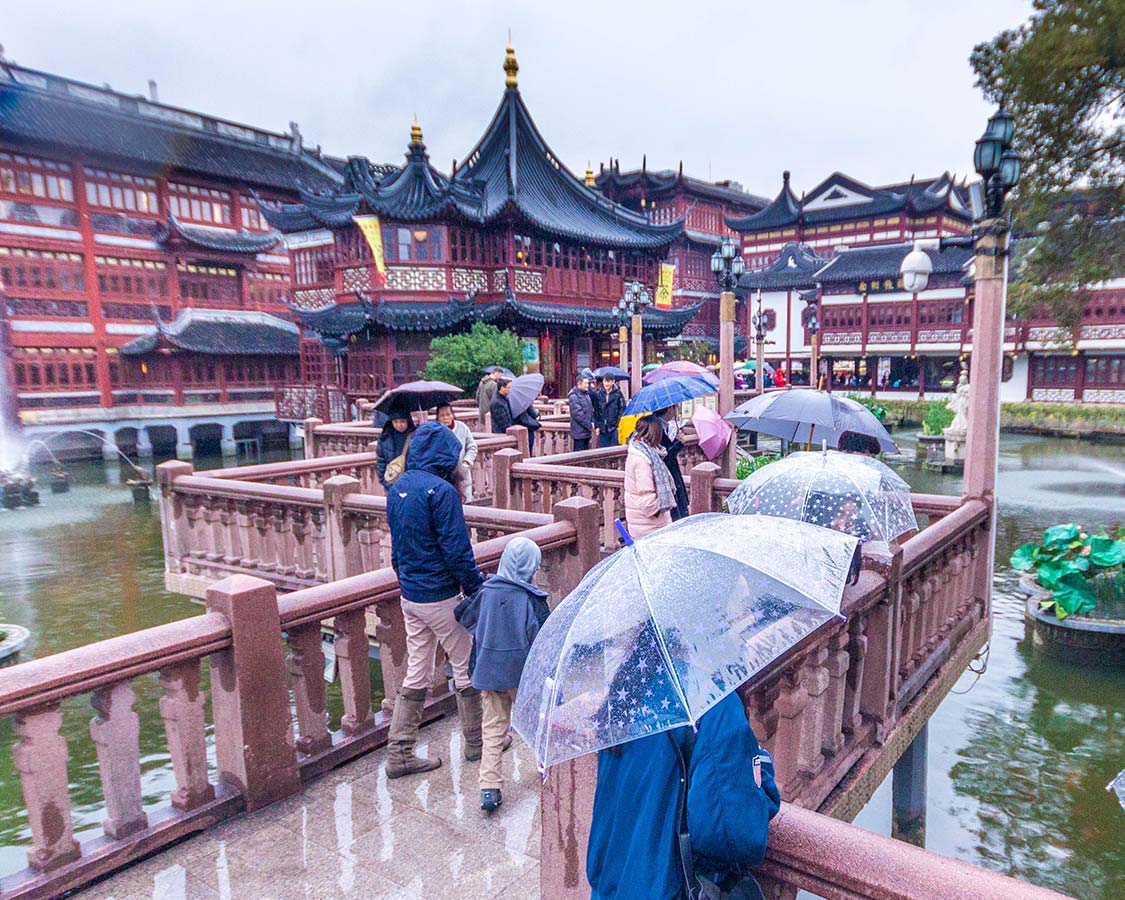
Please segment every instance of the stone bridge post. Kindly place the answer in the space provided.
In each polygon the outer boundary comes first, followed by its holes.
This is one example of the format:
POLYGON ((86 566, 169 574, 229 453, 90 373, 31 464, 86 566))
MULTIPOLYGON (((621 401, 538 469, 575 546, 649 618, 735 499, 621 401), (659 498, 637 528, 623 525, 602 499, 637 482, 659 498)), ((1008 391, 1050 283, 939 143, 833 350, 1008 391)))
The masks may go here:
POLYGON ((323 424, 322 419, 311 417, 305 419, 303 424, 304 432, 304 459, 316 459, 316 428, 323 424))
POLYGON ((291 719, 286 666, 282 650, 282 637, 275 585, 247 575, 233 575, 209 587, 206 598, 206 610, 223 614, 230 623, 232 647, 212 655, 212 701, 219 780, 244 795, 247 812, 255 810, 299 791, 301 786, 291 719))
POLYGON ((710 462, 703 462, 695 465, 690 472, 690 487, 689 510, 691 515, 714 512, 715 508, 713 489, 715 479, 719 476, 721 469, 717 464, 710 462))
MULTIPOLYGON (((518 449, 506 448, 496 451, 493 455, 493 486, 494 494, 493 505, 499 509, 511 509, 516 508, 516 498, 512 488, 511 470, 513 465, 523 460, 525 455, 518 449)), ((521 429, 526 436, 526 429, 521 429)))

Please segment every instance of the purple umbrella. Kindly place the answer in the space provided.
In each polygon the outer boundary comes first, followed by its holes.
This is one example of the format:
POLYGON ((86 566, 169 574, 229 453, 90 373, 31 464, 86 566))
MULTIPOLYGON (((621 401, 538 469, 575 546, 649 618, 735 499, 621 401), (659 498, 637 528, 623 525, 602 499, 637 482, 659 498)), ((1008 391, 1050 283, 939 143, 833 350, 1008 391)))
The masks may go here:
POLYGON ((507 398, 513 418, 517 417, 531 407, 536 399, 542 391, 544 384, 544 376, 537 373, 530 373, 518 377, 511 381, 511 390, 507 398))
POLYGON ((396 410, 403 411, 411 411, 429 409, 437 405, 449 402, 464 392, 462 388, 444 382, 420 380, 397 386, 385 392, 376 403, 375 409, 386 414, 396 410))

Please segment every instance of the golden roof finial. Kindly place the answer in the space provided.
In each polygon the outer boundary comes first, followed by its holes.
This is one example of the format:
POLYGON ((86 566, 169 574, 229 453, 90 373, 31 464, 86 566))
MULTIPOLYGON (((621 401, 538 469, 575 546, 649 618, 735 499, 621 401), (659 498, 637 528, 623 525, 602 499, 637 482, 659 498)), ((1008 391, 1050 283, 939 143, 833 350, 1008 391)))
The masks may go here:
POLYGON ((518 82, 517 78, 519 67, 512 42, 510 28, 509 30, 509 36, 503 68, 506 75, 505 84, 507 88, 518 88, 518 82))
POLYGON ((585 185, 592 188, 596 186, 596 183, 591 163, 589 160, 585 174, 585 185))
POLYGON ((410 134, 411 136, 411 143, 416 144, 421 144, 423 141, 423 132, 415 112, 410 134))

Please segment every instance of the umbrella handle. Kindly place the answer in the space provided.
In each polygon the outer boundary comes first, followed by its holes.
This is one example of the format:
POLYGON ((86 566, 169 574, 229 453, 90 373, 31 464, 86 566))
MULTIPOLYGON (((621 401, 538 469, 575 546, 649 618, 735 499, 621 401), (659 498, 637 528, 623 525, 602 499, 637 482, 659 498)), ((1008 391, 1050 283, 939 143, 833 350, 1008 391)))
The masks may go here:
POLYGON ((622 538, 626 547, 633 546, 634 542, 625 525, 620 519, 615 519, 614 522, 615 527, 622 538))

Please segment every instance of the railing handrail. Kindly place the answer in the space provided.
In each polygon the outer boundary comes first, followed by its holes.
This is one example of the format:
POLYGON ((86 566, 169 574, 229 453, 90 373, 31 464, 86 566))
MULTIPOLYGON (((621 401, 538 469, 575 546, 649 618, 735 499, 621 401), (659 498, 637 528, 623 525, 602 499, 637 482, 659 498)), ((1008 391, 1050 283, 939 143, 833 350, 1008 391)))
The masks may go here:
MULTIPOLYGON (((553 518, 550 514, 501 509, 491 507, 470 505, 462 507, 466 523, 470 528, 493 525, 515 528, 534 528, 554 522, 553 518)), ((386 514, 387 501, 385 497, 356 493, 348 495, 342 506, 346 511, 373 514, 386 514)), ((323 493, 315 489, 315 493, 323 493)))
POLYGON ((918 847, 785 802, 770 824, 765 861, 759 871, 775 880, 833 900, 923 900, 939 897, 943 900, 1064 900, 1064 895, 918 847))
POLYGON ((902 573, 904 577, 919 569, 932 559, 946 550, 958 534, 966 533, 987 519, 989 514, 989 505, 985 501, 974 498, 965 498, 954 510, 903 543, 902 573))
POLYGON ((238 499, 288 503, 294 505, 321 506, 323 502, 323 492, 319 489, 305 488, 245 481, 233 481, 198 475, 181 475, 172 480, 172 490, 181 493, 210 496, 226 499, 238 499))
POLYGON ((619 485, 624 483, 625 474, 623 469, 602 469, 563 465, 544 465, 531 460, 524 460, 511 466, 512 477, 606 485, 619 485))
POLYGON ((232 480, 258 481, 264 479, 315 473, 353 466, 374 465, 377 460, 377 454, 372 451, 339 455, 250 465, 223 469, 205 470, 204 477, 232 480))
MULTIPOLYGON (((397 578, 391 568, 385 568, 294 591, 278 598, 282 628, 289 628, 321 621, 329 617, 398 597, 399 589, 397 578)), ((555 522, 548 517, 549 523, 531 528, 519 534, 505 535, 474 545, 473 550, 478 567, 489 568, 498 561, 508 543, 519 535, 536 542, 543 551, 570 544, 578 533, 570 522, 555 522)))
POLYGON ((107 685, 155 672, 179 661, 203 657, 230 647, 230 626, 223 614, 206 613, 193 617, 129 633, 46 656, 0 670, 0 717, 9 716, 107 685))

